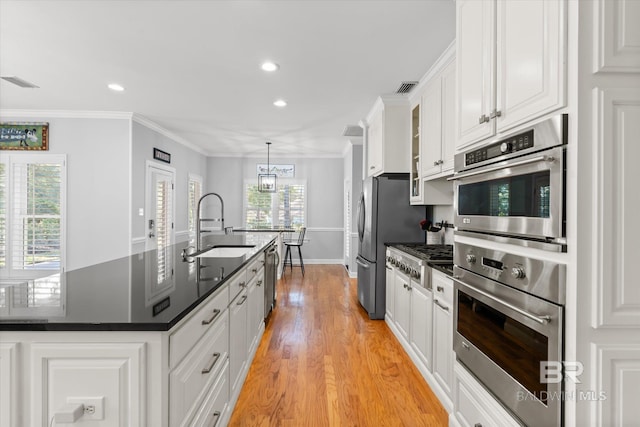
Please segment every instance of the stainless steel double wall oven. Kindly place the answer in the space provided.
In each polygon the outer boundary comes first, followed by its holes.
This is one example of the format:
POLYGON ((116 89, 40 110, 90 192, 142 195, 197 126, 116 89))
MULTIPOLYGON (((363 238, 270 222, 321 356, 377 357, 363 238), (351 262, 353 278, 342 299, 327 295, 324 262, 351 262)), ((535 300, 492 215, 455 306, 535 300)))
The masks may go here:
POLYGON ((487 145, 456 155, 454 181, 455 195, 454 218, 457 236, 469 236, 500 244, 476 245, 457 238, 454 251, 454 349, 458 360, 469 369, 488 390, 526 426, 562 426, 562 382, 545 375, 544 367, 562 364, 564 348, 564 313, 566 270, 565 265, 552 261, 553 257, 544 256, 537 258, 522 254, 535 251, 516 247, 529 247, 558 252, 566 250, 565 197, 565 162, 567 115, 559 115, 513 135, 502 138, 487 145))

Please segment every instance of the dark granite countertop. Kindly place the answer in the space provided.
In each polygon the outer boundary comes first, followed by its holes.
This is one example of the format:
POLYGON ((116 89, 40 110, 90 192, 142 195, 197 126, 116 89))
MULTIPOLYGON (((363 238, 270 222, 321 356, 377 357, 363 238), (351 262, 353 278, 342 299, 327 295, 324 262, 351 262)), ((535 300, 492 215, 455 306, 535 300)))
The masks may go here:
POLYGON ((110 330, 127 331, 167 331, 221 286, 237 271, 262 251, 276 236, 263 233, 243 233, 227 235, 208 235, 203 240, 203 247, 218 245, 256 245, 248 253, 240 257, 220 258, 209 257, 183 259, 182 251, 190 245, 186 242, 178 243, 160 252, 153 250, 75 270, 51 275, 33 280, 21 280, 0 276, 0 330, 64 331, 110 330), (196 272, 199 268, 201 273, 198 281, 196 272))

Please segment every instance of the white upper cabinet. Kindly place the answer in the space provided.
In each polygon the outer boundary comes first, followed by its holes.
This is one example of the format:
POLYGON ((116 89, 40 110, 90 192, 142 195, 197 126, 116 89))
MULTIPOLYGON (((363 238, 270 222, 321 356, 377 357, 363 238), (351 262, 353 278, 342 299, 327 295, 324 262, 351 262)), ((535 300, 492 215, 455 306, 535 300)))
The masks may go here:
POLYGON ((566 0, 524 0, 515 2, 504 0, 458 0, 457 5, 457 91, 458 95, 457 148, 461 148, 499 133, 565 106, 565 82, 566 0))
POLYGON ((424 138, 422 138, 424 158, 422 174, 427 179, 453 170, 453 165, 455 146, 455 62, 451 62, 446 67, 425 89, 422 97, 423 113, 422 121, 424 138))
POLYGON ((409 156, 409 148, 406 143, 409 138, 409 101, 404 95, 386 95, 379 97, 367 118, 367 176, 377 176, 384 173, 409 173, 410 165, 407 160, 409 156))

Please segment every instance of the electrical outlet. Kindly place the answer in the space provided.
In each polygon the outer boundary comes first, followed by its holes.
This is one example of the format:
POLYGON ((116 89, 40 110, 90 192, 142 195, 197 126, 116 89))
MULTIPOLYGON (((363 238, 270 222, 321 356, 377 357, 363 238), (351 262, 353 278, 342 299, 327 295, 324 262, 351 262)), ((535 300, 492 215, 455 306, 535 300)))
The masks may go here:
POLYGON ((84 406, 84 414, 81 418, 81 420, 104 420, 104 397, 102 396, 97 397, 67 397, 67 403, 82 403, 84 406))

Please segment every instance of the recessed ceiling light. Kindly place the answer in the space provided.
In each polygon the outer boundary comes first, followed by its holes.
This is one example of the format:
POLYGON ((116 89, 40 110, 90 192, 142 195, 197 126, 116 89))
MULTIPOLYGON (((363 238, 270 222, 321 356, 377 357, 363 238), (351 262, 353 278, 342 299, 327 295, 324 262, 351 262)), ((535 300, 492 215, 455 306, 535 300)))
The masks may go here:
POLYGON ((261 66, 262 70, 269 72, 271 72, 275 71, 279 69, 279 65, 273 62, 267 61, 268 62, 264 62, 261 66))
POLYGON ((274 101, 273 105, 279 107, 284 107, 288 104, 287 103, 286 101, 282 99, 277 99, 279 100, 274 101))
POLYGON ((113 91, 120 92, 124 91, 124 87, 118 84, 114 83, 108 85, 108 88, 113 91))

